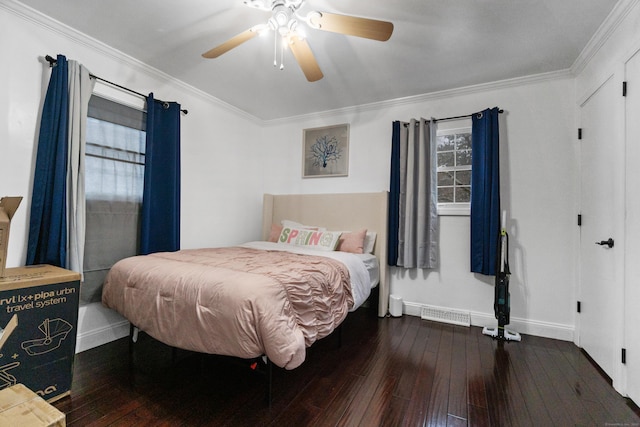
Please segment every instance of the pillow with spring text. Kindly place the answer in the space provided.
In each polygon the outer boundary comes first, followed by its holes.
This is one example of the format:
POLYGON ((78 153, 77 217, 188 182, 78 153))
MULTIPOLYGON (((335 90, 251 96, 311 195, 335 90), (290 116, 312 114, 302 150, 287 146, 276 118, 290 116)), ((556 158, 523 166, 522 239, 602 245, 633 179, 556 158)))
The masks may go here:
POLYGON ((336 247, 341 234, 340 232, 325 231, 288 227, 283 227, 277 243, 282 244, 288 244, 307 247, 325 251, 334 251, 336 247))

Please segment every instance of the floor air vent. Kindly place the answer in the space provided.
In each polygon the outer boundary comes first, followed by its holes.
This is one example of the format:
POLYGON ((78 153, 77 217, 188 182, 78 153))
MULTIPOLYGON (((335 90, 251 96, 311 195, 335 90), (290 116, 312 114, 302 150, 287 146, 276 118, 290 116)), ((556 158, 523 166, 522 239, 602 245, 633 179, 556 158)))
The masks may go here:
POLYGON ((425 320, 429 320, 447 323, 469 327, 471 323, 470 320, 470 313, 468 312, 440 308, 432 306, 422 306, 421 311, 421 318, 425 320))

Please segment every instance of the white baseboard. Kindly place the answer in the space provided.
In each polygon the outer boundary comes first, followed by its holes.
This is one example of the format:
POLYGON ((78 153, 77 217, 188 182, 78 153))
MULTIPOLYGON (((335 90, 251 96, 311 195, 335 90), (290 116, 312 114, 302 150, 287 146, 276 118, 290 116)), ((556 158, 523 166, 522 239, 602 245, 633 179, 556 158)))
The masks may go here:
MULTIPOLYGON (((507 328, 517 333, 574 342, 575 326, 544 322, 527 319, 518 318, 511 316, 509 324, 507 328)), ((486 327, 497 327, 497 321, 492 313, 470 312, 472 326, 486 327)), ((403 313, 409 315, 420 317, 421 313, 422 303, 403 302, 403 313)))
POLYGON ((77 339, 76 344, 76 353, 78 353, 110 342, 125 337, 129 335, 129 322, 121 316, 111 310, 104 307, 99 303, 82 305, 79 310, 77 339))
MULTIPOLYGON (((76 348, 77 353, 102 345, 129 335, 129 322, 118 314, 97 303, 82 306, 80 307, 78 323, 78 330, 76 348)), ((573 326, 512 317, 507 329, 526 335, 531 335, 573 342, 575 329, 573 326)), ((497 322, 493 314, 476 312, 470 312, 471 326, 488 327, 497 327, 497 322)), ((403 314, 420 317, 422 304, 409 302, 403 302, 403 314)))

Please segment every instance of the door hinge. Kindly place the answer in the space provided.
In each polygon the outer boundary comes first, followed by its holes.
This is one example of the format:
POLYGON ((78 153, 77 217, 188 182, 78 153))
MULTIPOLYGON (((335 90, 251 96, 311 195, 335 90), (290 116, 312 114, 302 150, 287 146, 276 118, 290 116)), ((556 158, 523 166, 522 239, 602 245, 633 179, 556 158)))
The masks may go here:
POLYGON ((626 349, 624 348, 622 348, 621 354, 621 358, 622 364, 626 364, 626 349))
POLYGON ((624 81, 622 83, 622 96, 625 97, 627 96, 627 83, 628 82, 624 81))
POLYGON ((578 128, 578 140, 581 140, 582 138, 582 128, 578 128))
POLYGON ((579 301, 577 301, 577 312, 580 313, 581 313, 581 302, 579 301))
POLYGON ((577 216, 577 225, 580 226, 582 225, 582 216, 583 215, 579 214, 577 216))

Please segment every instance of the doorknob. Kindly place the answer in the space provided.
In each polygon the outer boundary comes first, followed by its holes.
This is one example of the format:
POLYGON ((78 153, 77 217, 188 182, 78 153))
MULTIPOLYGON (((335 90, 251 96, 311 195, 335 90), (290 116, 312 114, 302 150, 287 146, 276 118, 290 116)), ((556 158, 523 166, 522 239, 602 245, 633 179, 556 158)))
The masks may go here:
POLYGON ((609 239, 605 241, 605 240, 598 242, 595 243, 598 245, 605 246, 605 245, 611 248, 614 246, 614 240, 611 238, 609 238, 609 239))

